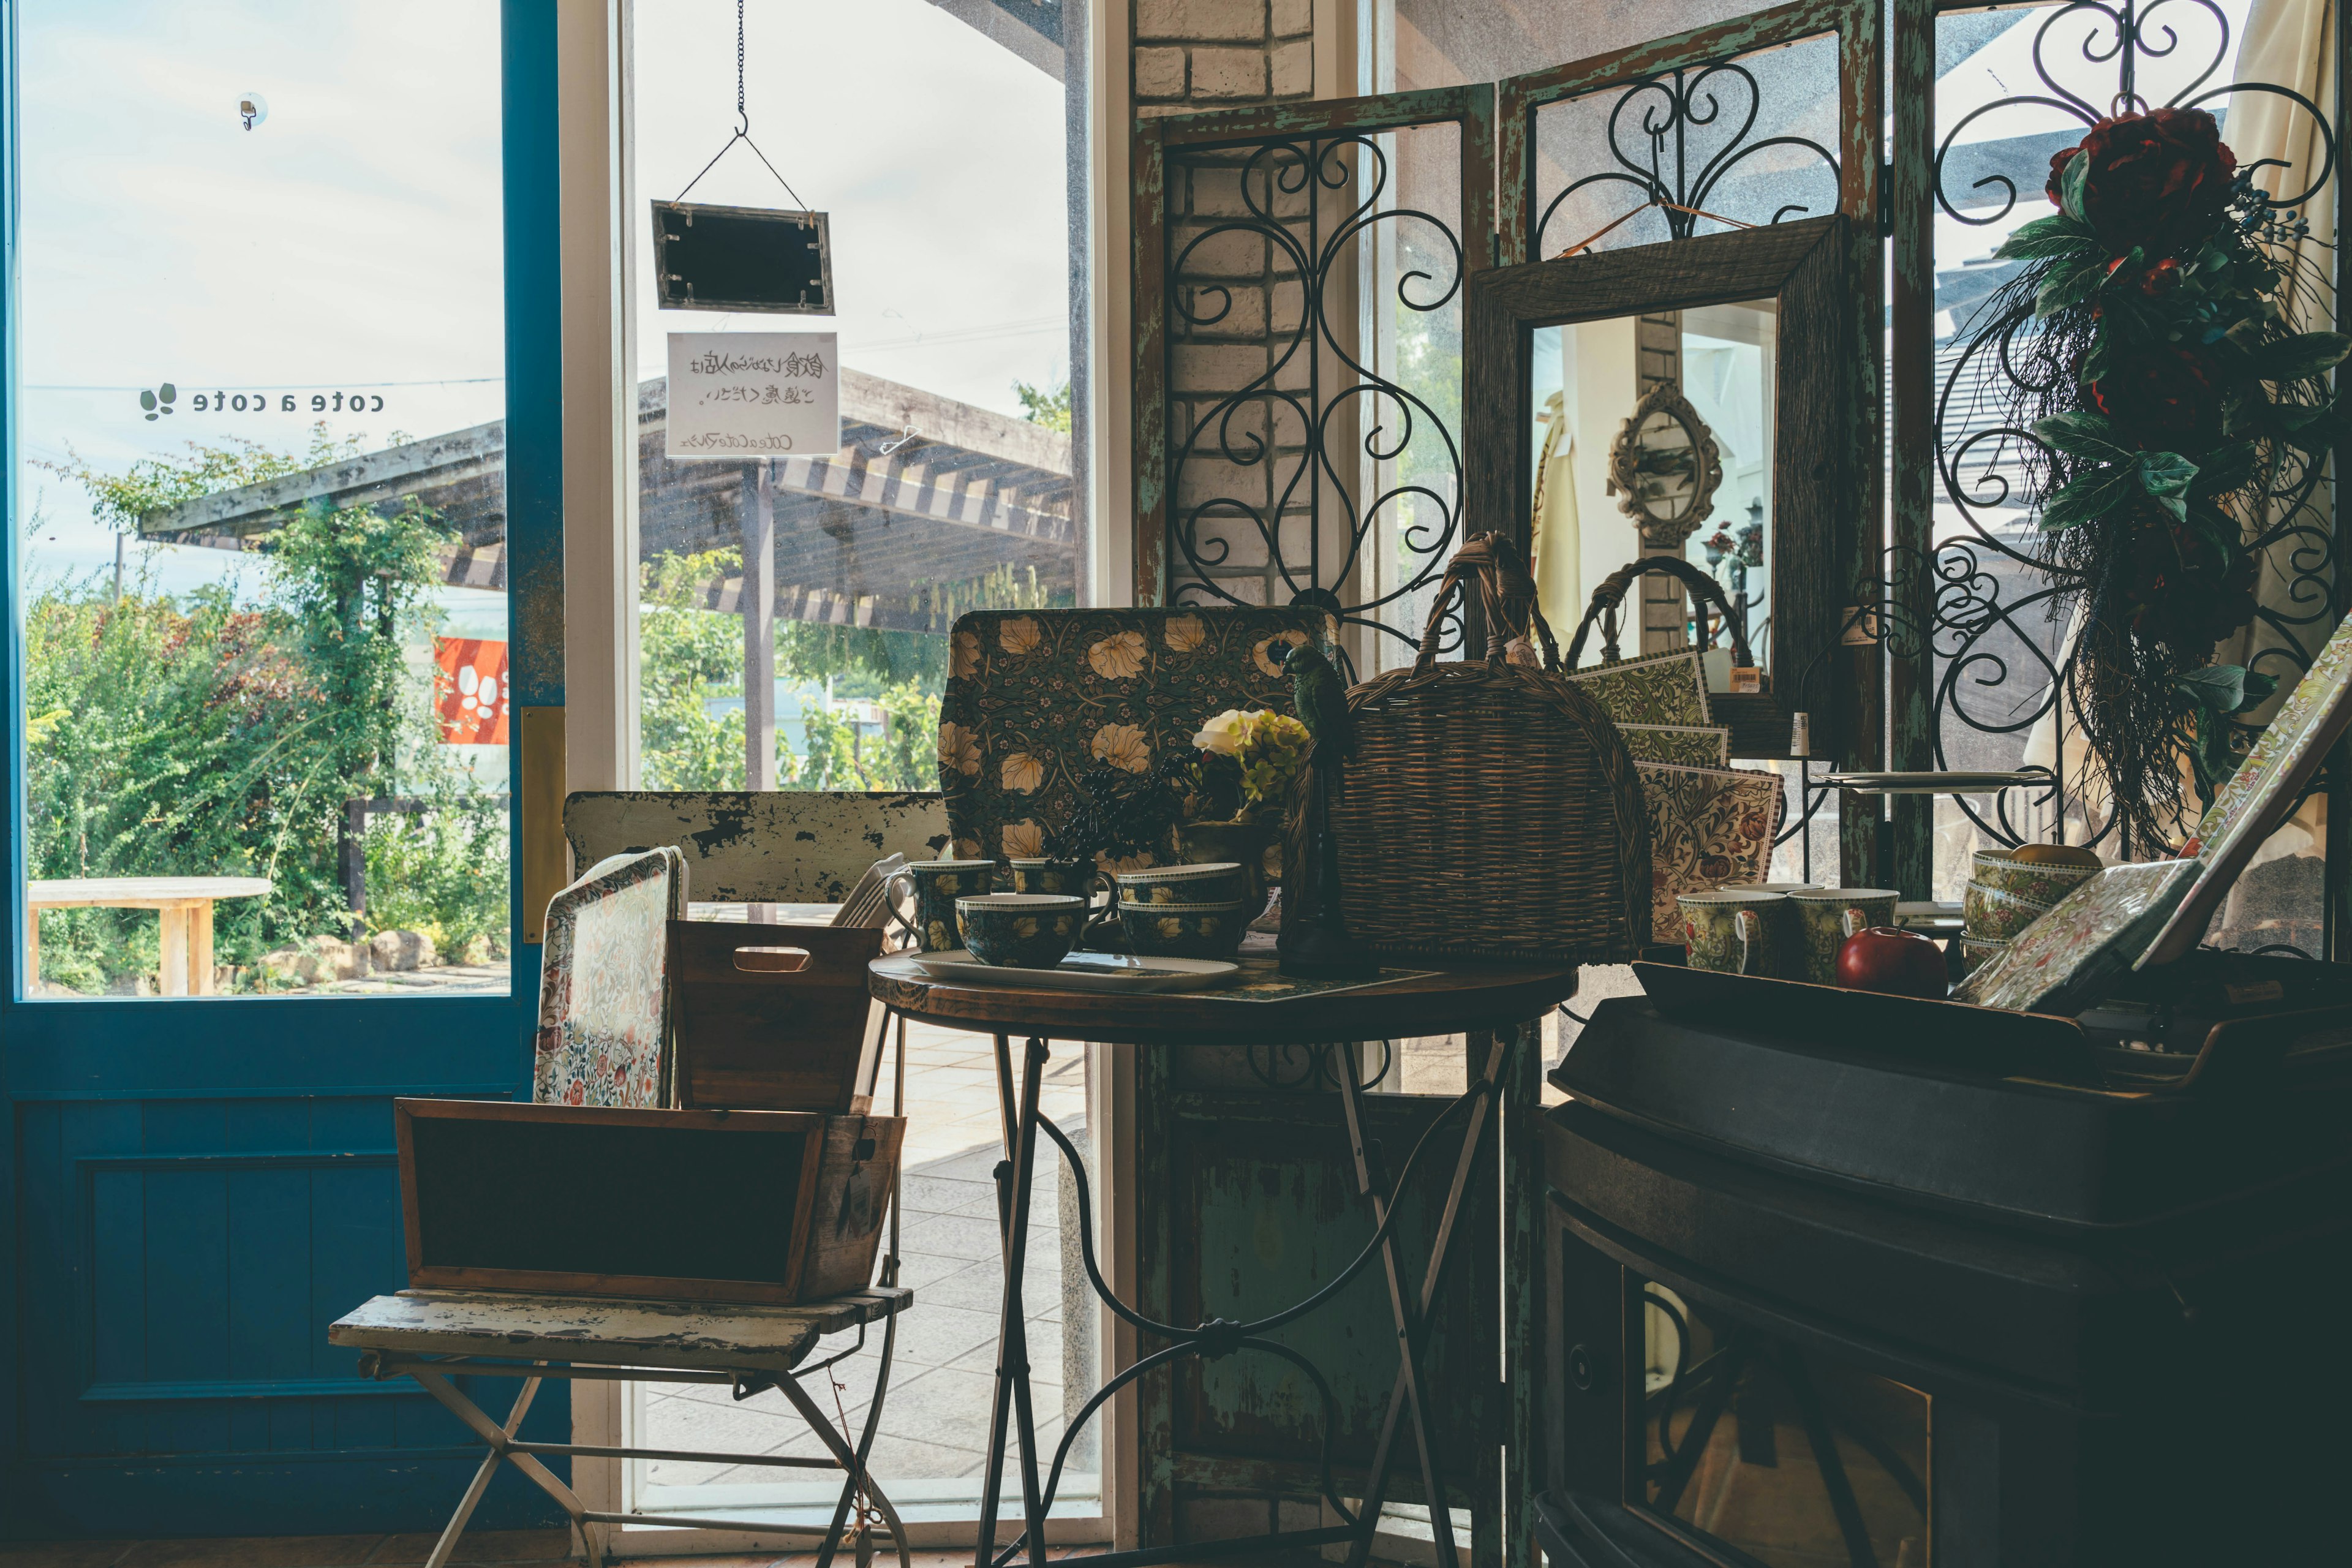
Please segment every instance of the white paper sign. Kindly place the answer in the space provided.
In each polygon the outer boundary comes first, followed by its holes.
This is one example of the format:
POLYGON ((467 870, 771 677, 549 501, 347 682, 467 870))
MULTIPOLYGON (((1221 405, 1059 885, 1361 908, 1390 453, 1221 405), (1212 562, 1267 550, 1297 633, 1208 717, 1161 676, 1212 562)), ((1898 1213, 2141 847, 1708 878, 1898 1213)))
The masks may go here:
POLYGON ((668 404, 665 454, 675 459, 736 459, 837 452, 841 445, 837 337, 835 333, 678 332, 668 334, 668 404))

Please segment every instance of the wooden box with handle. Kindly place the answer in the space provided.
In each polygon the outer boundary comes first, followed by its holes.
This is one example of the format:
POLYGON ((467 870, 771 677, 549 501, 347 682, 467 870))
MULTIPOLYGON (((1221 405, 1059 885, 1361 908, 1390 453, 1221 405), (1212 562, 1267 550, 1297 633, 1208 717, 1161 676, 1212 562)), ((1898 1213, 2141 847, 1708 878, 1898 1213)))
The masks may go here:
POLYGON ((867 993, 866 966, 879 953, 885 931, 879 927, 792 925, 679 920, 669 922, 677 1105, 687 1109, 736 1108, 849 1114, 867 1110, 883 1037, 881 1010, 867 993))

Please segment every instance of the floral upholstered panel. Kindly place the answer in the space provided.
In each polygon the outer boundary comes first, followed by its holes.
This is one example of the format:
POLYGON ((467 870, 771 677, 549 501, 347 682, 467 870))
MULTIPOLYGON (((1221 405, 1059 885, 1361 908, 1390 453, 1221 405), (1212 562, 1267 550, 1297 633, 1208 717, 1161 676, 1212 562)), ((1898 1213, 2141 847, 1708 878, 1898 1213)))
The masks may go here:
POLYGON ((2173 962, 2202 940, 2214 912, 2266 838, 2290 816, 2329 751, 2352 721, 2352 618, 2337 628, 2219 793, 2198 826, 2201 873, 2134 967, 2173 962))
POLYGON ((2072 1014, 2093 1005, 2148 943, 2150 933, 2172 912, 2199 874, 2198 861, 2175 859, 2119 865, 2086 879, 2011 940, 2004 950, 1969 974, 1952 993, 1952 1000, 2001 1009, 2072 1014))
MULTIPOLYGON (((1295 713, 1290 680, 1271 648, 1276 642, 1304 643, 1322 631, 1325 616, 1306 609, 1204 608, 975 612, 954 625, 939 741, 941 782, 956 856, 1005 859, 1039 855, 1043 832, 1067 820, 1076 804, 1078 779, 1100 763, 1136 775, 1150 771, 1169 745, 1189 747, 1203 721, 1233 707, 1295 713)), ((1173 848, 1118 862, 1119 870, 1169 859, 1173 848)))
POLYGON ((669 920, 685 917, 687 883, 683 857, 672 847, 603 860, 551 900, 546 925, 540 1016, 535 1045, 533 1100, 538 1103, 661 1109, 670 1096, 671 1012, 667 969, 669 920))
POLYGON ((1649 814, 1653 869, 1653 931, 1669 934, 1682 930, 1676 899, 1681 894, 1712 890, 1727 883, 1763 882, 1786 806, 1780 775, 1742 770, 1700 768, 1636 762, 1649 814))

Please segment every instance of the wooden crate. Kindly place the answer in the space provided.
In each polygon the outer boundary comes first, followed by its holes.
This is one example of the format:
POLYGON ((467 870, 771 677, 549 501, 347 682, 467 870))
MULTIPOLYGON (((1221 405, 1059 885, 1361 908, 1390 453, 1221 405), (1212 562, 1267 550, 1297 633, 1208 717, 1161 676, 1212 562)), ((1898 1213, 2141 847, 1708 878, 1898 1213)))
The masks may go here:
POLYGON ((402 1099, 394 1102, 410 1287, 504 1289, 793 1305, 868 1286, 906 1129, 904 1119, 793 1112, 614 1109, 488 1101, 402 1099))
POLYGON ((882 1041, 882 1012, 867 993, 866 966, 879 952, 883 931, 871 928, 672 921, 670 970, 675 981, 676 1099, 680 1107, 787 1110, 847 1114, 866 1110, 882 1041))

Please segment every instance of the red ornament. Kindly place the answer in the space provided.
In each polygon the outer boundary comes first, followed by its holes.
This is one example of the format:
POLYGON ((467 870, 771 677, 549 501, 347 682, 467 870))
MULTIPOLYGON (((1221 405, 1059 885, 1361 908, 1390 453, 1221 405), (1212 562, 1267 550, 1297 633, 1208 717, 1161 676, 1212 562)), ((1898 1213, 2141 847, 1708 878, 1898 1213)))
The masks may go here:
POLYGON ((1944 951, 1935 941, 1919 933, 1890 927, 1867 928, 1844 940, 1837 954, 1837 982, 1841 987, 1936 999, 1947 996, 1948 985, 1944 951))
POLYGON ((2088 389, 2092 405, 2114 422, 2119 437, 2139 449, 2194 453, 2209 448, 2222 434, 2222 394, 2203 357, 2189 349, 2161 346, 2122 356, 2088 389))

